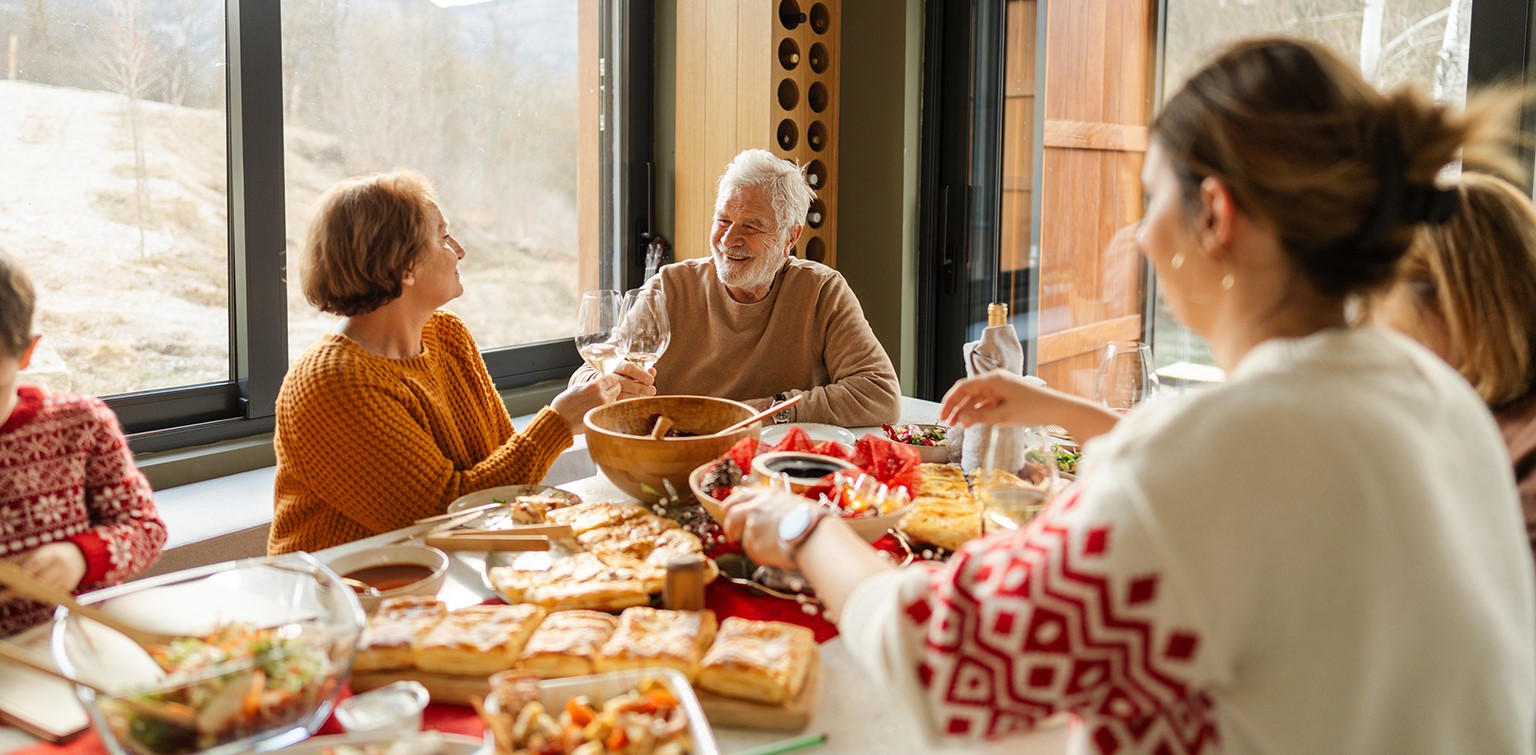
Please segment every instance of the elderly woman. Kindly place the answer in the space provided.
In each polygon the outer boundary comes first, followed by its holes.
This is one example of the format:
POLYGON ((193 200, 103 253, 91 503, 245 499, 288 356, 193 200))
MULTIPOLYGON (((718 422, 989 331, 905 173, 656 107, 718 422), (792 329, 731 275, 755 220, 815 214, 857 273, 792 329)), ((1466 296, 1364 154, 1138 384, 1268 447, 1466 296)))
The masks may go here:
MULTIPOLYGON (((930 737, 993 737, 1029 728, 1058 711, 1073 714, 1073 752, 1531 752, 1536 696, 1536 625, 1531 557, 1519 532, 1519 509, 1496 425, 1467 383, 1431 352, 1386 329, 1348 327, 1346 300, 1388 282, 1420 223, 1444 219, 1454 198, 1433 186, 1437 173, 1465 145, 1465 159, 1488 158, 1485 116, 1454 115, 1407 89, 1382 96, 1336 55, 1313 43, 1268 38, 1235 44, 1198 72, 1167 104, 1153 124, 1142 179, 1149 205, 1135 235, 1178 319, 1205 336, 1230 379, 1225 385, 1133 412, 1088 445, 1079 482, 1023 529, 972 542, 943 566, 896 570, 875 556, 843 522, 780 493, 753 492, 729 504, 726 527, 763 564, 800 567, 837 615, 849 648, 907 705, 930 737)), ((1069 400, 1010 375, 992 374, 958 383, 944 399, 945 417, 963 423, 1024 417, 1069 400)))
POLYGON ((1454 187, 1461 201, 1447 224, 1423 228, 1410 248, 1397 282, 1374 302, 1374 316, 1384 324, 1403 331, 1434 351, 1467 379, 1493 413, 1500 426, 1517 481, 1529 539, 1536 550, 1536 209, 1528 195, 1506 182, 1490 175, 1465 173, 1454 187))
POLYGON ((270 553, 319 549, 402 527, 421 517, 443 512, 447 504, 463 494, 493 486, 539 482, 560 452, 571 445, 587 410, 618 397, 617 379, 612 377, 563 391, 519 433, 515 431, 471 335, 458 317, 439 308, 463 292, 457 264, 466 253, 451 234, 426 177, 399 172, 346 181, 327 192, 308 236, 300 275, 305 298, 318 309, 344 317, 337 332, 325 335, 293 365, 283 383, 276 406, 276 500, 268 547, 270 553))

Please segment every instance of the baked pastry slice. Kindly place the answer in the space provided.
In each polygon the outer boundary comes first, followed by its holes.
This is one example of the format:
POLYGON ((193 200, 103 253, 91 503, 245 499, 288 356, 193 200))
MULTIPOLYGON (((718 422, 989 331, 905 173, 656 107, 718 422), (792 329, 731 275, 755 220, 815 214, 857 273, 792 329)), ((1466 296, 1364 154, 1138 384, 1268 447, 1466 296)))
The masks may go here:
POLYGON ((919 476, 918 489, 914 494, 916 498, 921 496, 955 498, 969 495, 969 489, 963 472, 960 467, 947 464, 924 463, 919 465, 919 476))
POLYGON ((637 555, 642 559, 649 551, 649 543, 666 531, 679 529, 678 525, 672 520, 646 512, 640 515, 615 524, 596 527, 577 534, 577 540, 586 548, 591 550, 623 543, 637 544, 645 551, 637 555))
POLYGON ((417 637, 429 630, 448 613, 446 605, 434 597, 409 596, 384 599, 360 636, 353 669, 358 672, 406 669, 413 665, 413 645, 417 637))
POLYGON ((526 643, 520 657, 518 666, 546 678, 585 675, 595 672, 595 658, 602 647, 613 634, 618 624, 618 618, 610 614, 587 610, 572 610, 550 614, 540 625, 526 643))
POLYGON ((691 681, 696 677, 704 651, 713 640, 717 626, 713 611, 674 611, 635 606, 624 611, 614 634, 603 646, 596 663, 597 670, 601 672, 660 666, 674 668, 686 675, 691 681))
POLYGON ((548 511, 548 520, 557 524, 566 524, 571 526, 573 533, 578 536, 590 530, 615 525, 648 513, 646 509, 636 504, 624 504, 604 502, 587 502, 568 507, 548 511))
POLYGON ((451 613, 417 639, 413 647, 416 667, 424 671, 454 674, 485 676, 514 666, 527 640, 544 617, 545 610, 531 604, 470 606, 451 613))
POLYGON ((703 659, 697 681, 698 688, 722 695, 775 705, 783 704, 798 695, 805 682, 814 653, 814 634, 809 628, 781 622, 759 621, 730 617, 721 624, 716 638, 703 659))
POLYGON ((579 609, 618 610, 632 606, 644 605, 650 602, 650 596, 633 568, 606 565, 593 553, 581 552, 568 558, 558 559, 546 570, 523 570, 510 567, 496 567, 487 572, 493 587, 510 602, 533 603, 552 611, 579 609))
POLYGON ((898 529, 915 541, 934 545, 952 551, 959 550, 964 544, 981 536, 981 504, 969 496, 955 498, 918 497, 909 511, 898 523, 898 529))

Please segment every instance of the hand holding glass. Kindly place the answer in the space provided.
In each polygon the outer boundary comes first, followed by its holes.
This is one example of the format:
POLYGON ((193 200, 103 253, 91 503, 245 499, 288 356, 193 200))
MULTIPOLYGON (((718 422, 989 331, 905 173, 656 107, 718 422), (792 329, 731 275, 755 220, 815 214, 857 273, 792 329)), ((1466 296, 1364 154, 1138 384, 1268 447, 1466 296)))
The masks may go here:
POLYGON ((1150 346, 1146 343, 1134 341, 1114 341, 1105 346, 1104 357, 1098 370, 1095 383, 1095 398, 1102 406, 1116 412, 1125 413, 1155 396, 1159 387, 1150 346))
POLYGON ((981 530, 983 534, 1016 529, 1023 526, 1044 508, 1054 493, 1057 476, 1054 442, 1041 427, 1001 424, 992 426, 983 464, 975 473, 975 487, 982 504, 981 530))
POLYGON ((670 339, 670 327, 662 291, 651 289, 636 289, 625 294, 623 301, 623 321, 620 342, 625 352, 624 359, 644 370, 653 367, 665 351, 670 339))
POLYGON ((579 353, 589 366, 599 373, 610 373, 624 357, 623 345, 619 341, 619 328, 622 300, 620 292, 610 289, 584 292, 578 312, 575 342, 579 353))

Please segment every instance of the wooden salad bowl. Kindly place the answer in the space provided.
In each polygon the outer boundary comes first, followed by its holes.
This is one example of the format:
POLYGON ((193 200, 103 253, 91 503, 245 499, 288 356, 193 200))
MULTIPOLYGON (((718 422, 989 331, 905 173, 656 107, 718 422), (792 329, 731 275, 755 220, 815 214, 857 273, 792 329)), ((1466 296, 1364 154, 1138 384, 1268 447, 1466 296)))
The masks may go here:
POLYGON ((689 474, 705 462, 723 455, 743 437, 757 438, 762 426, 760 421, 724 435, 713 434, 753 415, 754 409, 740 402, 703 396, 674 395, 629 399, 591 410, 584 417, 589 453, 595 464, 613 484, 642 502, 649 504, 669 495, 668 486, 686 500, 689 490, 689 474), (669 437, 657 439, 648 436, 658 414, 670 418, 674 431, 696 434, 691 437, 669 437))

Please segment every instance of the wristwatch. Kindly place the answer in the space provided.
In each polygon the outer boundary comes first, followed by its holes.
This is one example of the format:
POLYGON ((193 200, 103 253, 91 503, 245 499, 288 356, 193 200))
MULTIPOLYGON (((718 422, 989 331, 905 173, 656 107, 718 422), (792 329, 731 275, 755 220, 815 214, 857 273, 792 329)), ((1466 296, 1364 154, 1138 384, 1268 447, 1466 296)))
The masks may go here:
POLYGON ((781 548, 792 562, 796 562, 800 547, 809 539, 816 527, 828 514, 827 510, 819 506, 804 504, 794 508, 780 519, 777 526, 777 533, 781 548))
MULTIPOLYGON (((786 407, 772 416, 774 424, 782 424, 787 423, 791 420, 790 408, 786 407)), ((777 404, 787 400, 790 396, 784 392, 778 392, 773 397, 773 404, 777 404)))

